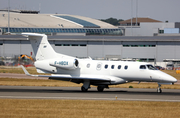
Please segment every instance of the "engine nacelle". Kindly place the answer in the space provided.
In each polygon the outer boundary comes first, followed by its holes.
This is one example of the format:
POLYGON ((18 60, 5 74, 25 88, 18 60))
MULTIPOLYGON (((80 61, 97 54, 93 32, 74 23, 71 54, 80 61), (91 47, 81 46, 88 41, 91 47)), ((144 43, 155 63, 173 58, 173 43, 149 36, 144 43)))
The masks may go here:
POLYGON ((56 59, 51 61, 50 60, 49 65, 52 66, 57 67, 63 69, 72 70, 77 68, 79 64, 78 60, 76 59, 56 59))

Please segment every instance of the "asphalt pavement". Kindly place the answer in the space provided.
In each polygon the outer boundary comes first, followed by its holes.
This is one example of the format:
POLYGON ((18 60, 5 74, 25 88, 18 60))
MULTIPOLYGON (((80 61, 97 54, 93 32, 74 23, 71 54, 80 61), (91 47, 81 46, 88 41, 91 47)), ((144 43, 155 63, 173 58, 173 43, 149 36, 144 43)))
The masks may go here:
POLYGON ((64 99, 83 100, 114 100, 133 101, 159 101, 176 102, 180 102, 180 90, 178 89, 162 89, 163 93, 159 93, 155 92, 158 90, 154 89, 147 89, 127 88, 114 88, 106 89, 102 92, 97 92, 97 88, 93 87, 86 92, 82 92, 79 87, 44 87, 26 86, 0 86, 0 98, 11 99, 64 99))

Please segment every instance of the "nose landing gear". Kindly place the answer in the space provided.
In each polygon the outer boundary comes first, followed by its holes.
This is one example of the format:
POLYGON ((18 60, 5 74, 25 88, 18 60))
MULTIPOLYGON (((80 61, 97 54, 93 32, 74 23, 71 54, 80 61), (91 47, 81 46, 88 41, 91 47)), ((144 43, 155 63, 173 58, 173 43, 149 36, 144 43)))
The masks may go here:
POLYGON ((85 88, 83 85, 81 88, 82 93, 83 92, 87 92, 88 90, 88 88, 85 88))
POLYGON ((161 86, 161 84, 158 84, 157 92, 160 93, 162 93, 161 86))

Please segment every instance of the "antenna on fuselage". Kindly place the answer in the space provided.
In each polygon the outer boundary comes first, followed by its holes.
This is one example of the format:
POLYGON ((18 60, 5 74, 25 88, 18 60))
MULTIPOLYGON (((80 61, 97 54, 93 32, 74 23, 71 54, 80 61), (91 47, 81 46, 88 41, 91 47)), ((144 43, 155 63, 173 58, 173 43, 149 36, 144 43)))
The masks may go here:
POLYGON ((41 3, 39 3, 39 13, 41 9, 41 3))

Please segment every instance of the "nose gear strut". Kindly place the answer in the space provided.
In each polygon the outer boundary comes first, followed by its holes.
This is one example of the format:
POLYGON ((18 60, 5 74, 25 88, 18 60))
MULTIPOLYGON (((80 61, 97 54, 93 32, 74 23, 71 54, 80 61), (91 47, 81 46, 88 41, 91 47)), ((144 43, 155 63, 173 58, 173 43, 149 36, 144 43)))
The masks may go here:
POLYGON ((158 84, 157 92, 160 93, 162 92, 161 88, 161 84, 158 84))

